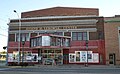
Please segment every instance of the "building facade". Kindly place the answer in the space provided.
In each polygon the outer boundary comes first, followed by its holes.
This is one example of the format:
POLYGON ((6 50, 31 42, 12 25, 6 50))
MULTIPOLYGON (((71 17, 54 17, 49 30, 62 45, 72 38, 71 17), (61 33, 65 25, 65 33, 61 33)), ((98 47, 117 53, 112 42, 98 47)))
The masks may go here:
POLYGON ((11 19, 9 25, 9 32, 8 51, 8 64, 17 63, 18 61, 21 62, 25 61, 24 62, 40 64, 45 64, 46 61, 50 61, 52 60, 56 64, 58 64, 57 62, 61 61, 59 64, 102 64, 106 64, 106 56, 105 43, 104 18, 100 16, 99 15, 99 10, 95 8, 80 8, 60 7, 53 7, 55 8, 50 8, 46 9, 31 11, 27 12, 23 12, 21 15, 22 19, 21 17, 20 22, 19 19, 11 19), (69 45, 70 46, 64 46, 63 48, 64 43, 68 41, 70 38, 69 45), (19 45, 20 42, 20 47, 19 45))
POLYGON ((120 63, 120 16, 116 16, 114 17, 108 17, 104 18, 105 22, 104 25, 104 30, 105 32, 104 31, 105 35, 105 45, 106 59, 106 64, 119 65, 120 63))

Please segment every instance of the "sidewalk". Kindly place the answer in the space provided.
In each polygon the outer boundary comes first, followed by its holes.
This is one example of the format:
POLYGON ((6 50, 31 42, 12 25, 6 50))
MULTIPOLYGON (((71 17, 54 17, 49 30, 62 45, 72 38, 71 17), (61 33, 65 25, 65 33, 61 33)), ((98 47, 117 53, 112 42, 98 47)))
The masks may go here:
MULTIPOLYGON (((85 69, 85 68, 89 69, 93 68, 91 69, 100 69, 109 68, 107 69, 114 68, 120 68, 120 65, 114 65, 116 66, 112 65, 114 66, 104 65, 88 65, 87 67, 83 65, 72 64, 69 64, 65 65, 42 65, 28 66, 25 67, 24 65, 23 68, 44 68, 42 69, 46 68, 44 69, 48 68, 51 69, 49 68, 54 69, 85 69)), ((2 69, 2 67, 7 68, 22 68, 22 66, 0 66, 2 69)))
POLYGON ((102 69, 107 68, 111 69, 109 68, 120 68, 120 65, 115 66, 103 65, 88 65, 87 67, 83 65, 72 64, 69 64, 65 65, 39 65, 31 66, 31 68, 54 68, 52 69, 57 68, 61 68, 65 69, 63 68, 72 69, 78 69, 82 68, 81 69, 88 68, 92 69, 90 68, 99 69, 101 68, 102 69))

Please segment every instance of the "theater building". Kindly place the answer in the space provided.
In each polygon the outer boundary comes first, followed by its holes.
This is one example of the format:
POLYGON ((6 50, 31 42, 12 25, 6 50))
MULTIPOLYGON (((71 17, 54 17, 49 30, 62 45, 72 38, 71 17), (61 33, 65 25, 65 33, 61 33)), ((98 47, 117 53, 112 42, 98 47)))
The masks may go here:
POLYGON ((99 10, 96 8, 81 8, 63 7, 52 7, 54 8, 49 8, 45 9, 37 10, 26 12, 21 13, 21 19, 11 19, 9 25, 9 32, 8 51, 8 62, 9 64, 17 62, 24 62, 40 64, 50 64, 51 60, 55 64, 84 64, 95 64, 97 65, 102 64, 106 64, 106 59, 108 54, 105 53, 105 44, 104 25, 104 18, 100 16, 99 15, 99 10), (20 52, 19 49, 19 42, 20 44, 20 52))

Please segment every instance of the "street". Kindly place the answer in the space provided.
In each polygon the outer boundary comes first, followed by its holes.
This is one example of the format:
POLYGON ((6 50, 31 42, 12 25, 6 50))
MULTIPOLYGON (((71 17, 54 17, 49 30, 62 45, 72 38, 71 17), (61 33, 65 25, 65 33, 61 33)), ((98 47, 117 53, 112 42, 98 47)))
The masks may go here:
POLYGON ((0 68, 0 74, 11 74, 9 73, 14 74, 94 74, 92 73, 99 74, 119 74, 120 72, 120 68, 114 67, 77 67, 79 66, 75 67, 69 67, 71 66, 63 67, 59 66, 61 67, 57 66, 57 67, 52 66, 48 66, 50 67, 44 66, 46 67, 19 67, 15 68, 17 67, 9 68, 0 68))

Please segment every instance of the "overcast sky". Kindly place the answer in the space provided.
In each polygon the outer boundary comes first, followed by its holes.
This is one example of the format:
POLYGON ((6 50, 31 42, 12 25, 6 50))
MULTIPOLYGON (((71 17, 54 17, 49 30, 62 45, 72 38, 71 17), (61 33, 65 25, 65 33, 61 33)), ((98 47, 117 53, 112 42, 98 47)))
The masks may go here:
POLYGON ((100 16, 108 17, 110 16, 119 15, 120 13, 120 0, 0 0, 0 49, 1 51, 3 46, 7 46, 7 24, 9 21, 9 19, 16 19, 18 18, 16 14, 12 11, 14 10, 18 10, 17 11, 19 14, 19 16, 21 12, 31 11, 34 10, 43 9, 53 7, 59 6, 66 7, 77 7, 81 8, 79 7, 86 8, 99 8, 99 12, 100 16))

